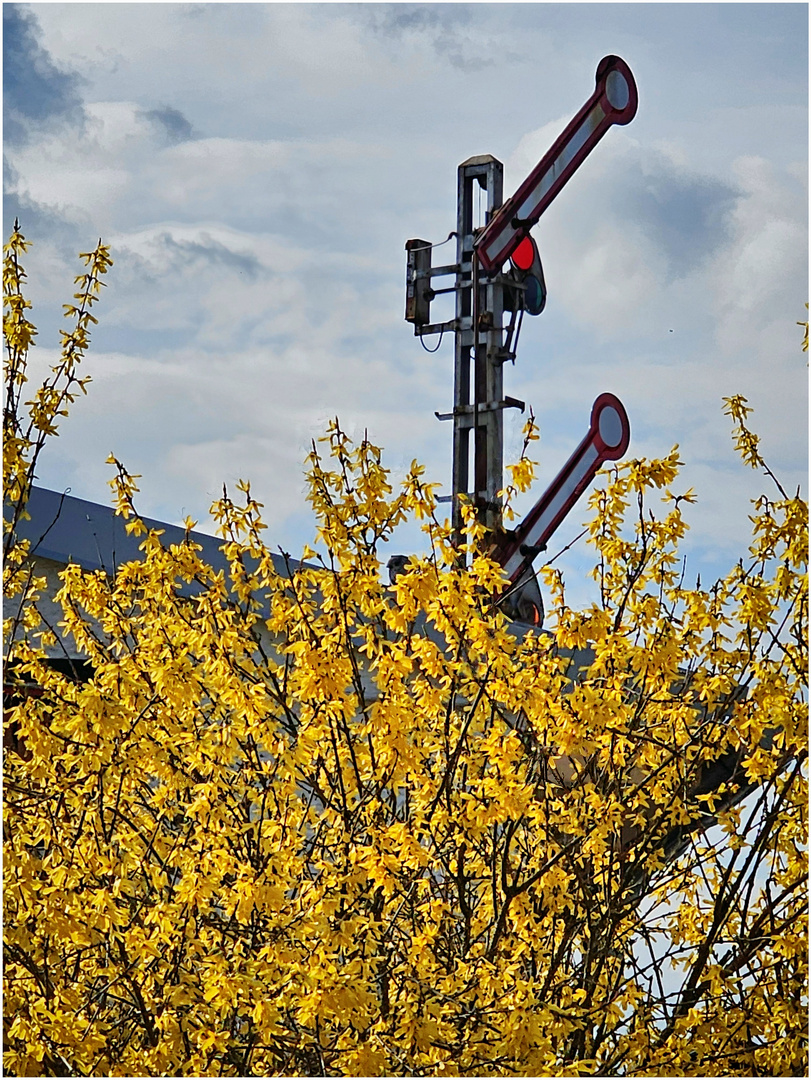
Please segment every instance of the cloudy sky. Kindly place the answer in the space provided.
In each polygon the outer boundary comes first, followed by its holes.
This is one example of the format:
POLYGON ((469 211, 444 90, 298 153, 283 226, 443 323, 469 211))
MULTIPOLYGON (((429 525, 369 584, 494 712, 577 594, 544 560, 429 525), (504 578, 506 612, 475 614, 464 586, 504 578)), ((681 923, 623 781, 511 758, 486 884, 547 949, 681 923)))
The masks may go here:
MULTIPOLYGON (((678 488, 695 487, 700 502, 690 511, 689 569, 707 575, 724 571, 746 548, 748 503, 762 483, 736 461, 720 397, 741 392, 750 399, 765 455, 788 487, 804 486, 807 472, 807 364, 799 346, 807 296, 807 6, 803 4, 130 4, 4 4, 5 229, 17 213, 34 247, 27 258, 41 366, 55 358, 60 307, 69 298, 76 254, 103 236, 115 259, 86 364, 95 381, 42 461, 41 484, 106 503, 110 450, 143 477, 140 510, 173 523, 190 514, 209 532, 208 507, 225 483, 249 477, 265 509, 269 540, 295 553, 313 537, 301 470, 308 446, 336 413, 349 431, 381 443, 396 475, 416 456, 431 479, 450 484, 451 429, 434 418, 452 403, 452 341, 430 356, 404 321, 404 241, 414 236, 440 242, 454 226, 456 165, 473 154, 492 153, 505 164, 505 196, 515 189, 592 91, 597 61, 609 52, 623 56, 635 73, 641 104, 632 125, 610 131, 535 228, 550 294, 545 313, 524 323, 516 365, 505 369, 505 393, 531 403, 541 427, 539 480, 520 508, 528 509, 585 433, 592 401, 604 390, 620 395, 631 418, 633 456, 663 456, 678 442, 685 465, 678 488)), ((575 598, 584 596, 582 541, 562 560, 575 598)), ((507 413, 506 460, 518 454, 522 416, 507 413)), ((555 537, 555 551, 573 539, 585 514, 579 506, 555 537)), ((419 531, 405 528, 391 545, 392 552, 418 549, 419 531)))

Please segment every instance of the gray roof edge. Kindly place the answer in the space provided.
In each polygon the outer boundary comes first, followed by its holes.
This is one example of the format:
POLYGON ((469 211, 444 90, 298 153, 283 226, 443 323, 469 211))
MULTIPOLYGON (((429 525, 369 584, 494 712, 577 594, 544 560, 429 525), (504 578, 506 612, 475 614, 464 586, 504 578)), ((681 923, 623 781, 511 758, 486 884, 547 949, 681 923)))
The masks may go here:
MULTIPOLYGON (((75 562, 84 569, 112 572, 119 564, 144 558, 139 548, 143 538, 126 533, 126 520, 111 507, 34 485, 26 508, 31 518, 17 524, 18 537, 30 540, 32 553, 59 563, 75 562)), ((203 558, 217 569, 228 567, 221 549, 224 540, 193 530, 188 534, 193 541, 201 546, 203 558)), ((163 530, 163 543, 180 543, 187 535, 185 528, 143 516, 143 521, 148 529, 163 530)), ((277 573, 287 575, 287 567, 283 555, 271 553, 277 573)), ((290 558, 289 563, 291 571, 300 565, 300 560, 290 558)))

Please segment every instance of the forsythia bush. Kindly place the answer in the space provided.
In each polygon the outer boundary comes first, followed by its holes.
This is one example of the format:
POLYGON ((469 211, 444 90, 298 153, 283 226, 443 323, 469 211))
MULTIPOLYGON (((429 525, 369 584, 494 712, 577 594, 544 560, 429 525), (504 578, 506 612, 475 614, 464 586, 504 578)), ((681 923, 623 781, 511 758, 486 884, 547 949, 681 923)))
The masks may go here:
MULTIPOLYGON (((561 576, 547 568, 549 633, 508 624, 497 605, 502 576, 471 513, 461 546, 435 514, 435 499, 416 464, 395 494, 376 446, 351 443, 336 422, 310 456, 307 482, 322 552, 281 573, 262 537, 261 509, 246 486, 213 506, 230 572, 214 572, 191 538, 169 547, 136 516, 134 479, 115 461, 117 509, 142 538, 143 559, 120 566, 114 577, 68 565, 61 576, 61 625, 44 626, 36 606, 45 584, 17 532, 39 451, 83 381, 76 374, 109 255, 101 243, 86 259, 60 362, 31 401, 21 403, 34 327, 25 319, 23 237, 15 225, 5 260, 7 368, 4 422, 5 590, 15 616, 5 627, 7 678, 39 687, 6 710, 17 740, 5 756, 4 879, 4 1058, 7 1075, 769 1075, 806 1075, 806 816, 807 508, 778 487, 754 507, 752 547, 727 576, 708 587, 686 587, 678 549, 690 495, 675 496, 678 455, 614 467, 591 503, 600 601, 582 612, 567 607, 561 576), (409 514, 424 520, 427 555, 412 558, 392 588, 381 584, 380 545, 409 514), (43 648, 68 634, 93 669, 89 681, 72 680, 47 664, 43 648), (662 513, 646 506, 658 491, 662 513)), ((742 397, 726 402, 744 461, 765 470, 742 397)), ((526 457, 513 478, 531 479, 526 457)))

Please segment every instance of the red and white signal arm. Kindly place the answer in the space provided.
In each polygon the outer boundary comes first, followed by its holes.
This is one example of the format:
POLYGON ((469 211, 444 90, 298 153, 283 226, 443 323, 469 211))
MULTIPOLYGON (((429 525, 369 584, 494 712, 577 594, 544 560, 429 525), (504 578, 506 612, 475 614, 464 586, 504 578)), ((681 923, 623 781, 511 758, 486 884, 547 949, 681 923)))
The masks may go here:
POLYGON ((536 556, 543 548, 604 463, 621 458, 627 450, 630 439, 630 426, 626 411, 618 398, 608 392, 597 397, 592 407, 589 430, 564 467, 507 541, 494 555, 514 586, 523 578, 536 556))
POLYGON ((474 243, 481 267, 488 275, 497 272, 569 179, 611 126, 628 124, 635 116, 638 104, 637 88, 629 66, 620 57, 609 55, 601 60, 597 68, 595 91, 518 189, 496 213, 474 243))

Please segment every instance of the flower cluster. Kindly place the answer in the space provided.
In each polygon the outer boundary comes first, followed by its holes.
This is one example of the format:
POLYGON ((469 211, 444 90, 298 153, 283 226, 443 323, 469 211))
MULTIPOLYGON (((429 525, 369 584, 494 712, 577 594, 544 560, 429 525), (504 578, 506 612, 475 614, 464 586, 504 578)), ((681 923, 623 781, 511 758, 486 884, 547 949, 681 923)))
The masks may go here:
MULTIPOLYGON (((5 1069, 11 1075, 797 1075, 805 1069, 806 713, 807 604, 805 503, 782 497, 757 504, 750 555, 711 587, 685 587, 678 550, 692 493, 673 495, 679 456, 617 465, 591 503, 599 601, 583 612, 567 607, 561 574, 545 571, 553 602, 549 631, 521 630, 499 611, 504 579, 471 509, 461 543, 438 513, 434 493, 416 462, 396 492, 377 448, 365 438, 355 446, 335 420, 308 459, 308 490, 318 536, 300 564, 274 555, 263 539, 262 509, 247 483, 212 507, 229 570, 207 566, 192 535, 168 545, 136 515, 137 481, 114 459, 116 505, 141 540, 141 558, 108 575, 68 565, 61 575, 59 627, 43 626, 31 553, 15 539, 39 446, 71 400, 93 300, 110 259, 102 245, 89 257, 60 368, 23 410, 18 394, 34 329, 24 316, 19 259, 25 243, 15 227, 6 272, 10 393, 4 427, 10 576, 5 587, 20 615, 4 629, 8 669, 38 692, 16 697, 6 715, 16 737, 5 763, 5 1069), (424 523, 426 554, 410 559, 392 587, 382 582, 381 545, 411 515, 424 523), (84 682, 46 663, 42 635, 71 640, 93 672, 84 682), (665 506, 657 515, 647 505, 656 492, 665 506)), ((744 460, 763 466, 740 399, 730 401, 744 460)), ((511 475, 518 490, 532 477, 525 454, 511 475)))

